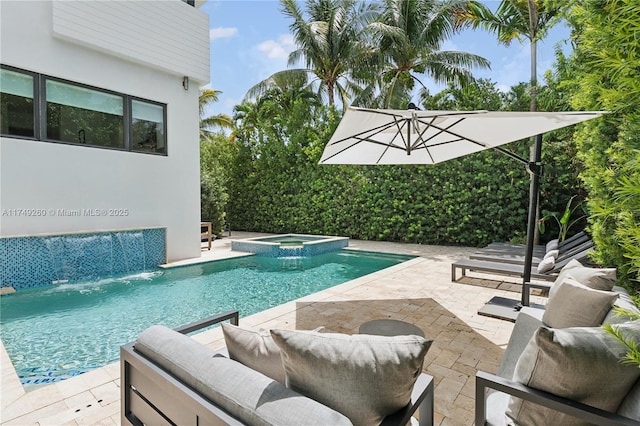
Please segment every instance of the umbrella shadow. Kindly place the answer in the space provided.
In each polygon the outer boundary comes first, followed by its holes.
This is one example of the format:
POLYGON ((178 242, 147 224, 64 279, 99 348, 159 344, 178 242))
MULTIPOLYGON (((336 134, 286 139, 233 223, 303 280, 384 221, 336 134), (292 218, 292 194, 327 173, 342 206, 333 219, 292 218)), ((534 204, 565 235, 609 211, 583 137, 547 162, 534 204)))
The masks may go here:
POLYGON ((315 302, 296 302, 296 329, 307 330, 323 327, 329 332, 356 334, 361 323, 376 319, 392 319, 410 322, 423 330, 427 339, 434 340, 424 360, 423 371, 435 378, 435 399, 436 425, 445 417, 456 424, 472 424, 475 404, 475 375, 478 370, 495 373, 503 353, 504 349, 488 339, 471 326, 463 321, 432 298, 349 300, 341 301, 315 302))

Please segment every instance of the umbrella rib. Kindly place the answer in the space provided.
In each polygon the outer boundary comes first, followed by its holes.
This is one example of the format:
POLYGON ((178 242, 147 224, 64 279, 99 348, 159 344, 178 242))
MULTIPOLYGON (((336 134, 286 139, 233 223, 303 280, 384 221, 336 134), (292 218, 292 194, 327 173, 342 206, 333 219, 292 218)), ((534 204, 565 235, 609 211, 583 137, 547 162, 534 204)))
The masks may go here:
MULTIPOLYGON (((332 143, 332 145, 339 142, 343 142, 350 139, 355 139, 356 142, 344 147, 338 151, 324 159, 323 162, 325 162, 351 148, 363 142, 367 142, 378 145, 384 146, 387 148, 383 151, 386 152, 390 148, 405 150, 402 148, 394 145, 381 142, 373 139, 369 139, 372 135, 365 137, 358 136, 367 132, 362 132, 358 135, 354 135, 332 143)), ((393 124, 390 124, 386 127, 389 128, 393 126, 393 124)), ((382 157, 381 156, 376 163, 378 163, 382 157)), ((383 129, 375 134, 380 133, 383 129)))
POLYGON ((477 141, 459 134, 450 130, 453 127, 457 125, 461 122, 465 120, 465 118, 461 118, 447 127, 443 128, 421 120, 420 122, 427 126, 421 134, 422 135, 430 127, 440 130, 436 134, 426 139, 420 138, 421 142, 415 145, 417 149, 421 145, 428 151, 430 147, 436 146, 453 142, 457 142, 462 140, 466 140, 471 143, 478 145, 485 148, 489 148, 490 146, 477 141), (428 141, 443 133, 446 133, 459 138, 459 139, 432 145, 427 145, 428 141))
POLYGON ((353 138, 357 139, 362 135, 369 133, 372 133, 368 137, 374 136, 379 133, 380 133, 394 126, 394 123, 385 123, 385 124, 378 126, 374 128, 363 131, 354 135, 351 135, 339 140, 331 142, 330 145, 335 145, 346 141, 353 138))

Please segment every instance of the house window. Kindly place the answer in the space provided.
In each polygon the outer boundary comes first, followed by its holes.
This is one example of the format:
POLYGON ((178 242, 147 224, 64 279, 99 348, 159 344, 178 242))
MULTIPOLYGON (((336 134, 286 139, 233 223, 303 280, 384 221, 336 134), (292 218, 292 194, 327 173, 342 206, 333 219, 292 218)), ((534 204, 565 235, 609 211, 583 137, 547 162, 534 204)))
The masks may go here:
POLYGON ((34 88, 34 76, 29 74, 3 68, 0 71, 0 134, 7 135, 31 138, 35 138, 35 119, 34 88))
POLYGON ((46 139, 64 142, 115 148, 124 148, 124 100, 122 96, 95 90, 75 85, 47 79, 46 84, 46 139))
POLYGON ((0 134, 9 137, 64 143, 145 153, 167 155, 166 104, 141 99, 128 95, 88 86, 0 64, 0 134))
POLYGON ((131 145, 131 150, 135 151, 159 153, 166 153, 164 107, 160 105, 133 99, 131 103, 132 118, 131 125, 132 130, 131 145))

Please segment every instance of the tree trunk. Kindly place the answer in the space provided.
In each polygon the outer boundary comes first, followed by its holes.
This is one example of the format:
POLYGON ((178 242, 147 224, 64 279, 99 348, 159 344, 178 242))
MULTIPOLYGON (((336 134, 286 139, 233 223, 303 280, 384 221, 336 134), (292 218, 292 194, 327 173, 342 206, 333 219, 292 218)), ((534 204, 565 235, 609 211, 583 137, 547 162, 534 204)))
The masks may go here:
POLYGON ((329 106, 333 106, 334 104, 334 84, 330 82, 328 84, 327 82, 328 98, 329 106))

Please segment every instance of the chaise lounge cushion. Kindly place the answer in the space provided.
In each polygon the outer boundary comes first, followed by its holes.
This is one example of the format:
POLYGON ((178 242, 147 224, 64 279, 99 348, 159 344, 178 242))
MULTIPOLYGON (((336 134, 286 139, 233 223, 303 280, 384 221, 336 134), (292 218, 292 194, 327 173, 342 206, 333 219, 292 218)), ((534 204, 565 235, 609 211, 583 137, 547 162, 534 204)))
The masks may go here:
POLYGON ((280 350, 273 340, 269 330, 254 330, 242 328, 228 323, 222 323, 222 328, 226 347, 230 358, 277 381, 282 384, 285 384, 285 372, 282 364, 280 350))
POLYGON ((163 326, 155 325, 140 334, 135 345, 135 349, 183 382, 245 423, 256 425, 288 425, 299 424, 301 419, 305 419, 305 424, 324 425, 330 424, 347 425, 352 424, 346 417, 336 411, 298 393, 256 371, 226 357, 216 356, 215 352, 192 339, 163 326))
MULTIPOLYGON (((517 363, 513 379, 530 387, 542 390, 614 413, 640 375, 640 370, 636 365, 622 364, 627 349, 601 327, 580 327, 564 329, 553 329, 541 327, 528 344, 517 363)), ((571 425, 583 424, 579 420, 522 400, 511 397, 507 415, 518 424, 548 424, 548 419, 553 419, 554 424, 571 425)), ((640 342, 640 320, 621 324, 620 329, 625 337, 634 338, 636 342, 640 342)))
POLYGON ((431 342, 419 336, 395 336, 351 335, 285 330, 272 330, 271 333, 276 343, 281 349, 288 387, 320 402, 344 414, 356 425, 379 424, 385 416, 395 413, 409 403, 413 386, 422 369, 423 361, 431 342))
POLYGON ((537 267, 537 273, 541 274, 549 271, 553 269, 555 265, 555 258, 551 256, 550 257, 546 257, 541 261, 539 263, 537 267))
POLYGON ((556 328, 579 327, 590 327, 600 325, 618 297, 618 293, 610 291, 601 291, 590 288, 571 278, 565 278, 561 283, 554 284, 555 292, 550 295, 542 319, 544 324, 550 327, 556 328))

